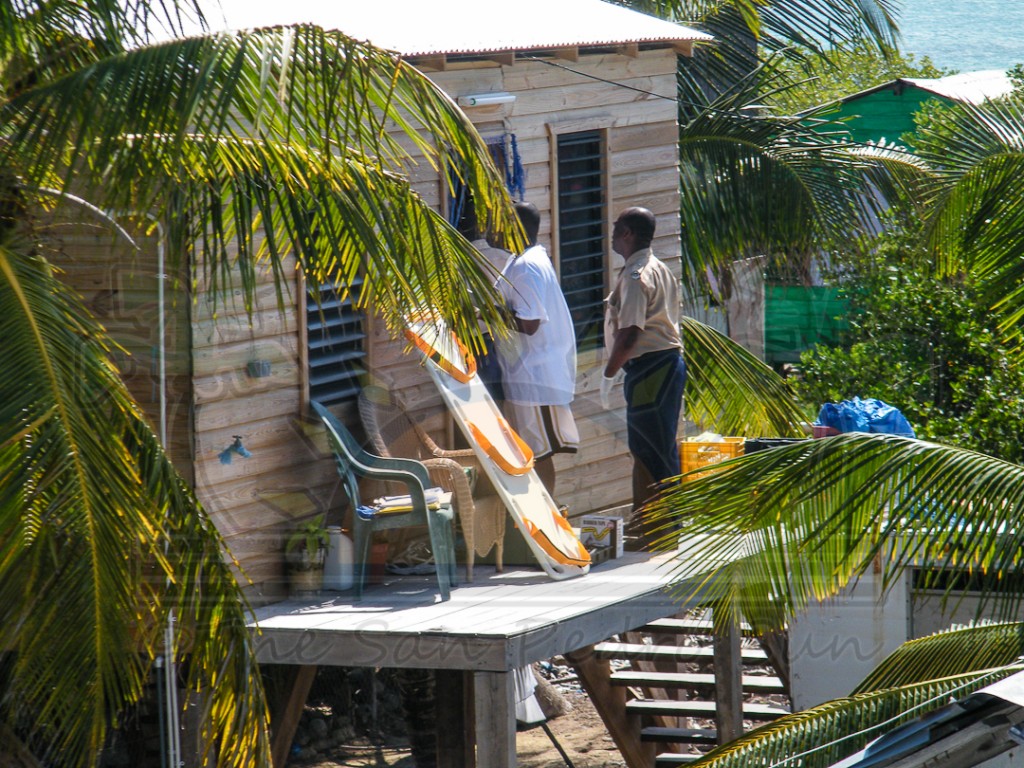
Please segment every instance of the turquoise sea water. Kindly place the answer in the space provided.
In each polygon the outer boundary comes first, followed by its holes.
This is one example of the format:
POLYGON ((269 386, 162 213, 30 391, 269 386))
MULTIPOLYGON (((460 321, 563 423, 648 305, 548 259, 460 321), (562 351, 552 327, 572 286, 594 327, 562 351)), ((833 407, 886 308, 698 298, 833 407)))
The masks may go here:
POLYGON ((899 24, 902 34, 901 49, 918 57, 928 56, 936 66, 963 72, 986 69, 1005 69, 1017 63, 1024 63, 1024 0, 904 0, 899 24))

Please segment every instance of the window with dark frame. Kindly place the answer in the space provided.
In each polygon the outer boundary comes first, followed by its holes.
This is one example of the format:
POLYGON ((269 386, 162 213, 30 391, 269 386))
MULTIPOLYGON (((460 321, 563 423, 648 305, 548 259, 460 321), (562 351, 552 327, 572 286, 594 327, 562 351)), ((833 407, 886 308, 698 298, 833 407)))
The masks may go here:
POLYGON ((603 348, 603 302, 605 295, 606 202, 604 141, 600 130, 563 134, 557 136, 557 165, 559 257, 561 286, 572 316, 579 352, 603 348))
POLYGON ((328 284, 308 290, 306 315, 309 399, 327 406, 356 401, 366 373, 365 363, 366 349, 365 315, 354 306, 362 282, 350 286, 347 292, 328 284))

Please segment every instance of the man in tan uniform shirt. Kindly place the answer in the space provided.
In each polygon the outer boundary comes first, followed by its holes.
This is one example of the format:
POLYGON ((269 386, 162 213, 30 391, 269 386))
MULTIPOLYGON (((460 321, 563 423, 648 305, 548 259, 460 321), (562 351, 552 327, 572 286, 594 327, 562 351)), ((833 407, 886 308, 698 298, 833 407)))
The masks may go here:
POLYGON ((653 213, 643 208, 629 208, 621 213, 613 226, 612 249, 623 257, 625 263, 605 304, 605 343, 608 354, 601 387, 602 403, 607 407, 607 397, 620 369, 625 372, 624 389, 629 450, 633 456, 633 501, 635 510, 652 495, 654 484, 680 473, 677 433, 686 378, 679 327, 680 302, 678 281, 669 268, 656 258, 650 249, 656 222, 653 213))

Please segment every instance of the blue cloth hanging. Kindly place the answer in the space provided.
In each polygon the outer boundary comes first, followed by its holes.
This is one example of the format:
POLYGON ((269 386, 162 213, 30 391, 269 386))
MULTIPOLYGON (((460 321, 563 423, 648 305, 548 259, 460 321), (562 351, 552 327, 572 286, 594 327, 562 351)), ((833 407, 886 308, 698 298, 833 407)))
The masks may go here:
POLYGON ((516 134, 510 134, 511 158, 506 174, 506 184, 511 196, 515 199, 522 200, 525 195, 525 171, 518 148, 516 134))

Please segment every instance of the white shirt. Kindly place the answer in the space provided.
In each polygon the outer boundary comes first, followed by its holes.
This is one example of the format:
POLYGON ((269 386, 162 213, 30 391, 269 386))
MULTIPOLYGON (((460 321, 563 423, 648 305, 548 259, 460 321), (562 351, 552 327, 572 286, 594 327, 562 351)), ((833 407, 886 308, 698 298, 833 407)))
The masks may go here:
POLYGON ((503 271, 511 254, 506 250, 492 246, 488 243, 486 239, 481 238, 471 242, 471 244, 484 258, 494 269, 496 274, 501 274, 503 271))
POLYGON ((539 329, 532 335, 514 333, 512 342, 501 342, 499 352, 506 400, 531 405, 568 405, 574 398, 576 372, 576 342, 571 316, 552 264, 543 246, 535 245, 519 256, 509 259, 497 288, 514 314, 524 320, 540 320, 539 329))

